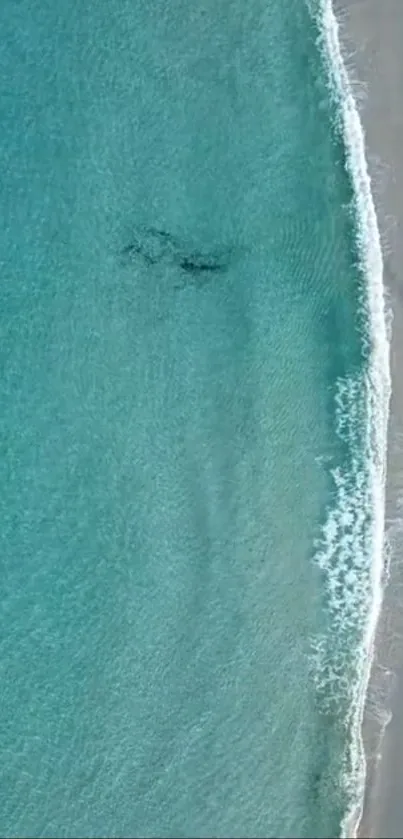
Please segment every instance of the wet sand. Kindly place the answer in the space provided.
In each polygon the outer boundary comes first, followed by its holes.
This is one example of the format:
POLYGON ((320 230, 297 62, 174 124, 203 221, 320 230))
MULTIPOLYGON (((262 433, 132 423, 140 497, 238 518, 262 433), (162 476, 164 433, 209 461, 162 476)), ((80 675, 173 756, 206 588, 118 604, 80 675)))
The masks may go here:
POLYGON ((363 732, 367 758, 367 785, 363 817, 359 832, 360 837, 401 837, 403 833, 403 0, 334 0, 334 8, 340 24, 344 56, 352 78, 366 137, 367 156, 382 239, 385 265, 385 282, 393 315, 391 351, 392 395, 388 450, 388 469, 386 511, 386 531, 391 554, 390 576, 377 633, 375 656, 367 701, 363 732))

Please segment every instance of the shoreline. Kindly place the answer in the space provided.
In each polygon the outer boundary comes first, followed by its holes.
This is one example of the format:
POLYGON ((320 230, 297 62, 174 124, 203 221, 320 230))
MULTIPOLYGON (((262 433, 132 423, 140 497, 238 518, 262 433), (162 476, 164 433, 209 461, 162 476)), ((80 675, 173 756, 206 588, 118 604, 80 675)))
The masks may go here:
POLYGON ((403 554, 403 379, 403 283, 403 242, 399 240, 399 229, 403 223, 403 105, 398 93, 403 89, 403 59, 399 59, 403 34, 403 3, 398 0, 386 0, 381 4, 376 0, 333 0, 334 12, 338 22, 342 51, 365 135, 365 149, 382 244, 386 295, 393 315, 390 354, 390 368, 392 379, 392 394, 388 433, 385 515, 385 531, 390 559, 388 583, 383 592, 383 604, 375 631, 373 656, 361 730, 367 766, 363 808, 354 824, 353 835, 362 838, 387 836, 391 838, 403 835, 403 783, 400 791, 398 780, 403 773, 403 609, 399 595, 403 590, 403 568, 398 556, 403 554))

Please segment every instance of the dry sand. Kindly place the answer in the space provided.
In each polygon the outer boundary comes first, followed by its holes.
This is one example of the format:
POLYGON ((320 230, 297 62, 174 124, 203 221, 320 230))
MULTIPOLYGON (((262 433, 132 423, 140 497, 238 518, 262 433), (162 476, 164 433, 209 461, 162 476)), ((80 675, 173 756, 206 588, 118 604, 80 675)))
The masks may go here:
POLYGON ((340 23, 344 56, 352 78, 366 137, 367 155, 382 238, 385 264, 385 281, 393 314, 391 356, 392 384, 393 388, 389 437, 386 518, 386 528, 391 550, 390 578, 378 627, 376 649, 364 723, 364 736, 368 767, 366 800, 359 835, 363 837, 401 837, 403 833, 403 0, 334 0, 334 8, 340 23), (392 716, 385 730, 385 709, 390 709, 392 716))

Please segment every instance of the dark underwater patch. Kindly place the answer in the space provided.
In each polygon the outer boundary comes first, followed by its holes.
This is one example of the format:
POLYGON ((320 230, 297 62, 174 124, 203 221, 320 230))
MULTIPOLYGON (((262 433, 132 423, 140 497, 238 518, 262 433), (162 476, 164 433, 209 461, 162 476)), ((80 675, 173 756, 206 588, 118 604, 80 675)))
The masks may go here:
POLYGON ((120 256, 123 266, 142 262, 150 267, 160 264, 164 264, 176 267, 182 275, 182 282, 174 286, 181 289, 191 282, 195 285, 203 285, 215 276, 228 270, 232 255, 231 250, 228 248, 200 251, 188 248, 174 236, 165 230, 153 227, 136 229, 132 232, 130 241, 121 249, 120 256))

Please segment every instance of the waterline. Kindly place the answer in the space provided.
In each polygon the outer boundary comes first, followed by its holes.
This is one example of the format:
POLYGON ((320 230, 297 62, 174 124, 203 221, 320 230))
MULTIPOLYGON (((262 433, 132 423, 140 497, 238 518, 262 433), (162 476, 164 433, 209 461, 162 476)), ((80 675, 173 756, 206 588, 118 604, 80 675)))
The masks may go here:
MULTIPOLYGON (((366 771, 366 765, 362 735, 363 714, 373 655, 375 633, 382 603, 384 582, 384 536, 387 435, 391 383, 389 363, 388 315, 385 309, 385 294, 383 282, 383 263, 380 236, 365 154, 365 137, 340 47, 339 26, 330 0, 320 0, 310 5, 320 29, 320 47, 325 60, 329 87, 337 112, 338 130, 343 137, 346 151, 346 167, 353 186, 359 267, 365 279, 361 302, 363 314, 367 323, 368 363, 361 382, 344 383, 339 392, 339 418, 350 416, 350 431, 354 424, 350 411, 357 411, 357 400, 364 399, 366 420, 361 441, 366 461, 367 488, 358 486, 363 477, 359 469, 354 481, 357 501, 364 502, 366 508, 360 515, 369 513, 368 532, 372 560, 369 569, 368 588, 362 585, 368 600, 361 595, 360 614, 361 643, 355 662, 353 682, 349 687, 351 706, 349 723, 350 737, 346 774, 342 782, 351 802, 341 825, 341 837, 355 837, 362 814, 366 771)), ((345 497, 345 483, 342 475, 334 475, 338 488, 338 506, 345 497)), ((328 520, 328 532, 332 532, 332 521, 328 520)), ((345 618, 345 609, 340 615, 345 618)))

